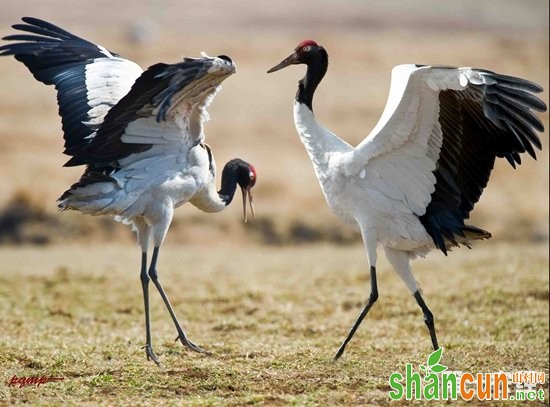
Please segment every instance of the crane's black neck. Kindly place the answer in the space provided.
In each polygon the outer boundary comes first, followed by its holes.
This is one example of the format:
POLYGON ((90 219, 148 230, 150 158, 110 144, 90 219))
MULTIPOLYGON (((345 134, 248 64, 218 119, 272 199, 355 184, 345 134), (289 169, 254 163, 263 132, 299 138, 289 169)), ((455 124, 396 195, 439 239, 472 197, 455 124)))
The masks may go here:
POLYGON ((248 177, 249 165, 241 159, 233 159, 226 164, 222 172, 221 181, 221 187, 218 193, 220 199, 224 202, 227 207, 233 200, 237 185, 245 183, 248 177))
POLYGON ((224 171, 222 174, 221 188, 218 192, 220 199, 224 202, 226 206, 232 202, 237 186, 237 181, 236 174, 228 174, 224 171))
POLYGON ((307 65, 307 71, 305 76, 299 81, 298 90, 296 96, 296 100, 300 103, 304 104, 309 107, 309 109, 313 111, 312 102, 315 91, 317 87, 323 78, 328 68, 328 55, 324 48, 320 47, 314 51, 309 53, 305 59, 304 63, 307 65))

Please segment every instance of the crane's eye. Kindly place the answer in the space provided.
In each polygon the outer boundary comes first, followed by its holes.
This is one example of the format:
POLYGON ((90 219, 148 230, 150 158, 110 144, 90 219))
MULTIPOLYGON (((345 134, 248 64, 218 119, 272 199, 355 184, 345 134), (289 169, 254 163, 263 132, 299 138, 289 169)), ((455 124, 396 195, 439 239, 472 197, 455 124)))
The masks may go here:
POLYGON ((256 182, 256 177, 254 173, 252 172, 250 172, 249 175, 249 184, 252 186, 254 186, 256 182))
POLYGON ((302 48, 302 52, 307 52, 309 48, 309 47, 306 46, 302 48))

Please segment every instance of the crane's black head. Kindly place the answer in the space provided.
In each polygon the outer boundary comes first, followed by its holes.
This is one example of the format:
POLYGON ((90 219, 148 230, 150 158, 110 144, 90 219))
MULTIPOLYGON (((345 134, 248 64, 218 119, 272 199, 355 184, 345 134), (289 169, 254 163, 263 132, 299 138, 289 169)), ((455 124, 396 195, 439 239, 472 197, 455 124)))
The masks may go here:
POLYGON ((305 64, 309 66, 317 64, 324 64, 328 61, 327 54, 324 48, 312 40, 304 40, 294 50, 292 54, 278 64, 267 71, 268 74, 279 70, 291 65, 298 64, 305 64))
POLYGON ((240 159, 232 159, 225 166, 222 173, 222 186, 220 194, 227 196, 226 201, 228 205, 231 201, 237 184, 241 188, 243 199, 243 207, 244 221, 247 222, 247 200, 249 202, 252 219, 254 218, 254 211, 252 189, 255 186, 257 178, 257 174, 254 166, 240 159), (230 192, 232 189, 233 193, 230 192))
POLYGON ((311 110, 313 110, 312 105, 313 97, 315 90, 327 71, 328 65, 328 55, 324 48, 311 40, 304 40, 294 50, 292 54, 278 64, 267 71, 268 74, 279 70, 291 65, 300 64, 307 64, 307 70, 306 75, 299 81, 298 90, 296 97, 296 101, 307 106, 311 110))

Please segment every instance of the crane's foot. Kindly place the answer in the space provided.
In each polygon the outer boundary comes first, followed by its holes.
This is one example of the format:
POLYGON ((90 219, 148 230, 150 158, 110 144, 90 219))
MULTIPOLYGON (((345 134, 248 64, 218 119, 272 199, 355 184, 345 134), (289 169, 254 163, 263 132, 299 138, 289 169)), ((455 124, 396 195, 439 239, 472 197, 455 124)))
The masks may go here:
POLYGON ((141 348, 144 349, 145 349, 147 360, 151 360, 160 368, 161 366, 159 361, 152 348, 150 344, 146 344, 146 345, 141 348))
POLYGON ((181 333, 177 336, 175 340, 177 343, 178 339, 183 345, 192 350, 196 352, 201 353, 208 355, 212 355, 212 353, 205 350, 198 346, 188 339, 184 332, 179 332, 181 333))

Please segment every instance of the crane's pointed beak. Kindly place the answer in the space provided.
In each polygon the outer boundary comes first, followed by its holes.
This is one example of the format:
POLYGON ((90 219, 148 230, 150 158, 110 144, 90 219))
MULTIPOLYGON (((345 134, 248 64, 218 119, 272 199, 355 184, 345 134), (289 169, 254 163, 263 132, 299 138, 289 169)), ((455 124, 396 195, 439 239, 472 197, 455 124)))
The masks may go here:
POLYGON ((288 57, 275 66, 268 70, 267 73, 271 73, 277 71, 286 67, 293 64, 299 64, 300 62, 297 54, 295 52, 288 57))
POLYGON ((248 222, 247 209, 247 201, 248 201, 250 209, 251 215, 252 220, 254 220, 255 213, 254 212, 254 207, 252 190, 251 186, 247 188, 241 188, 242 192, 243 202, 243 208, 244 222, 246 223, 248 222))

